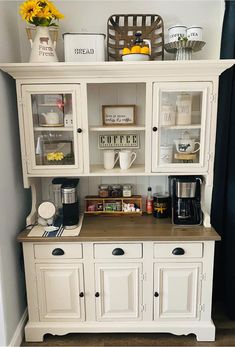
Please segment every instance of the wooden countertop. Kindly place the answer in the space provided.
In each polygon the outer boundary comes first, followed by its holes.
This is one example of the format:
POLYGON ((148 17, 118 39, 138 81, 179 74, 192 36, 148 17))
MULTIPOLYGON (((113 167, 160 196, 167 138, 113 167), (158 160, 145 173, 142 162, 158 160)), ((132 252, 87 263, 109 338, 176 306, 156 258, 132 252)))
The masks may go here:
POLYGON ((197 241, 220 240, 221 238, 213 228, 206 228, 202 226, 178 226, 172 225, 170 219, 157 219, 152 216, 142 215, 144 216, 123 216, 119 217, 115 216, 111 217, 107 216, 85 216, 80 234, 75 237, 71 237, 65 236, 52 238, 36 237, 27 237, 29 231, 25 230, 18 235, 17 241, 22 242, 61 242, 110 241, 197 241))

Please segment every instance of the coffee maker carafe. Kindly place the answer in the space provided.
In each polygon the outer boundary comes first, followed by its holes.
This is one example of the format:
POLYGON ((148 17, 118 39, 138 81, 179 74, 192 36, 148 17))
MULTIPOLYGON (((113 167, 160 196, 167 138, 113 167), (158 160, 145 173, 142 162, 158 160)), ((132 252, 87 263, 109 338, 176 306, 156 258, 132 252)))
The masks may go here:
POLYGON ((202 219, 201 202, 200 204, 201 196, 201 185, 202 181, 200 177, 190 176, 170 176, 170 185, 172 204, 172 220, 173 224, 184 225, 198 225, 202 223, 202 219))

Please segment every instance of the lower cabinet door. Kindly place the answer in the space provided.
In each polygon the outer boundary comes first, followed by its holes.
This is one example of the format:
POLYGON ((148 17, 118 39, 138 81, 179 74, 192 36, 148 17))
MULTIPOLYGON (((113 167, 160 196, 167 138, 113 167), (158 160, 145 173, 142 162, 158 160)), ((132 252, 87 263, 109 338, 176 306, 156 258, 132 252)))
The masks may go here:
POLYGON ((36 264, 37 283, 40 318, 41 321, 82 321, 85 319, 84 302, 83 264, 59 264, 36 264))
POLYGON ((112 264, 102 263, 96 263, 95 265, 96 305, 96 316, 98 321, 129 321, 142 319, 142 283, 141 279, 142 269, 142 264, 138 263, 128 263, 122 264, 118 263, 112 264))
POLYGON ((201 285, 200 276, 202 267, 201 263, 154 263, 154 320, 165 319, 190 319, 195 320, 199 319, 199 309, 201 285))

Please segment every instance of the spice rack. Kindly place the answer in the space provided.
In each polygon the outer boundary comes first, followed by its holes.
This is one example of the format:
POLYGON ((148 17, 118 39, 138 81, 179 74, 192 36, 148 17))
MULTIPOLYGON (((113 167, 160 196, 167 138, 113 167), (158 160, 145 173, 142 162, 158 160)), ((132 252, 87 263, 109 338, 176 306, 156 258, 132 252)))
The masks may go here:
POLYGON ((98 196, 85 196, 85 214, 92 215, 118 215, 116 216, 125 215, 142 215, 142 197, 139 195, 135 195, 128 198, 127 197, 117 198, 101 198, 98 196))

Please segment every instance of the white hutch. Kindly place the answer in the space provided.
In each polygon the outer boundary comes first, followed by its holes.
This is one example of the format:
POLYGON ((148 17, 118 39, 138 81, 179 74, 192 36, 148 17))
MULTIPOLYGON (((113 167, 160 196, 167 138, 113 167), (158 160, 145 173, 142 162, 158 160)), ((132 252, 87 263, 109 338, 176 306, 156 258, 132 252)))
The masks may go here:
POLYGON ((28 64, 2 64, 0 68, 16 79, 24 186, 32 188, 32 210, 27 219, 27 224, 35 223, 37 207, 41 199, 43 180, 49 177, 116 177, 186 175, 203 175, 202 204, 205 226, 191 227, 175 227, 168 221, 160 222, 145 216, 111 221, 110 217, 85 219, 80 236, 51 239, 26 237, 27 231, 18 237, 19 241, 23 242, 25 265, 29 320, 25 329, 27 341, 41 341, 45 333, 62 334, 73 332, 167 332, 178 334, 194 333, 199 341, 213 341, 215 337, 215 328, 211 318, 211 309, 214 243, 219 237, 210 225, 210 210, 212 190, 217 108, 218 82, 219 75, 234 64, 233 60, 130 62, 28 64), (99 134, 121 134, 137 134, 141 145, 136 149, 137 159, 128 171, 117 168, 108 171, 103 168, 102 150, 97 147, 99 134), (175 106, 178 94, 188 93, 192 99, 192 116, 190 124, 180 125, 162 123, 161 109, 166 99, 175 106), (136 121, 132 126, 103 126, 101 113, 102 105, 133 105, 137 108, 136 121), (182 160, 175 151, 175 142, 185 131, 200 143, 200 148, 190 160, 182 160), (49 160, 47 154, 56 149, 63 149, 65 156, 60 164, 49 160), (161 152, 164 145, 174 148, 172 159, 168 162, 161 162, 161 152), (59 115, 57 124, 50 125, 45 117, 56 110, 59 115), (121 248, 124 254, 116 258, 112 253, 114 248, 121 248), (183 254, 177 257, 172 252, 177 248, 183 249, 183 254), (53 255, 54 248, 64 252, 59 256, 53 255))

